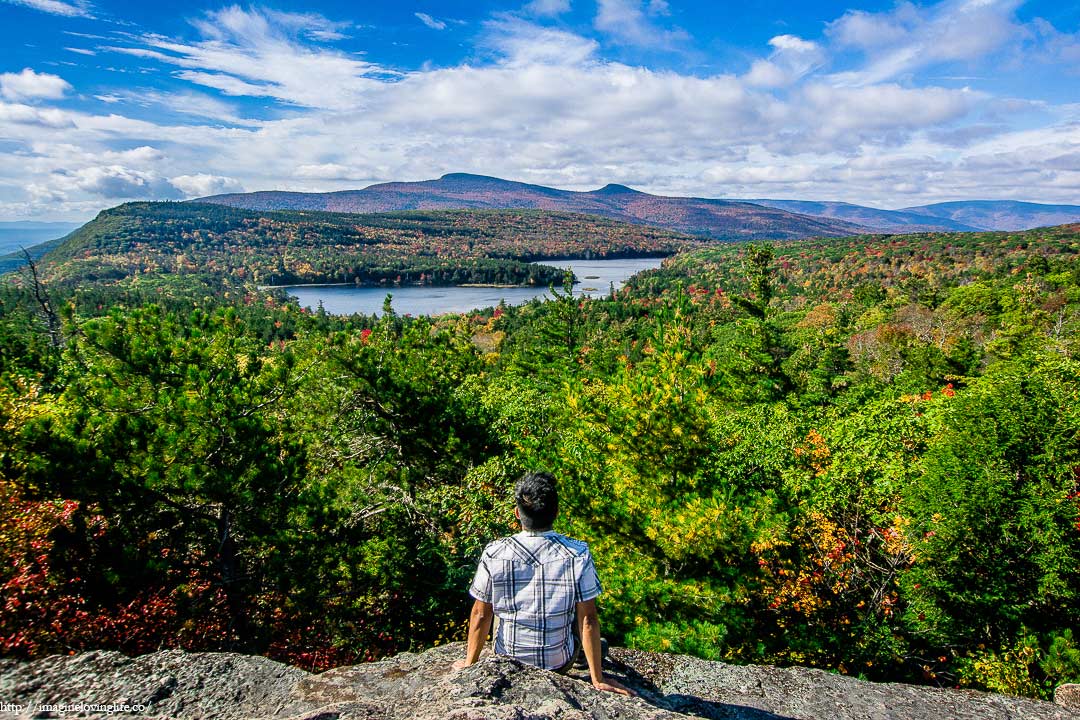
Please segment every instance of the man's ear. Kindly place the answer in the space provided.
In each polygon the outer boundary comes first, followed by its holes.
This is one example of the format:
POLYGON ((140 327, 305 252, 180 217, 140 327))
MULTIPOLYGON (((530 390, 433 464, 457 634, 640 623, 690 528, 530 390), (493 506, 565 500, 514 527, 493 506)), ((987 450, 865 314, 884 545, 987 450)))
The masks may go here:
POLYGON ((515 518, 520 521, 520 510, 519 508, 515 506, 514 510, 515 518))

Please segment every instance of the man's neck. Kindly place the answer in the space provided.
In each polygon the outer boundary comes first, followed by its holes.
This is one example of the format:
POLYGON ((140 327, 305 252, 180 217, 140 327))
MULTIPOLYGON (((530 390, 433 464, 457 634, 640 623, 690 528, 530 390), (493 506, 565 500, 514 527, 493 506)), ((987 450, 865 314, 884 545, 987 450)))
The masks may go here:
POLYGON ((522 528, 521 533, 526 535, 533 536, 540 536, 552 532, 552 528, 540 529, 526 529, 522 528))

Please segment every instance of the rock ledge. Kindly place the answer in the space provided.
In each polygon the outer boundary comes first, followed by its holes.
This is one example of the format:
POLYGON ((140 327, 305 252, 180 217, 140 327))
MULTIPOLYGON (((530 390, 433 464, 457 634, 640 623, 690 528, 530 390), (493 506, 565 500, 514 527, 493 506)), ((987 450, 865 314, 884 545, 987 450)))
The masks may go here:
MULTIPOLYGON (((562 676, 532 668, 507 658, 488 658, 462 671, 453 671, 450 664, 464 653, 461 643, 414 654, 405 653, 383 661, 311 674, 264 658, 224 653, 189 653, 173 650, 132 658, 114 652, 96 651, 73 656, 55 656, 31 662, 0 661, 0 712, 8 717, 39 718, 62 716, 42 709, 42 705, 101 704, 146 706, 138 717, 191 719, 364 720, 387 719, 522 720, 544 718, 575 720, 619 718, 625 720, 697 717, 731 720, 940 720, 947 718, 958 720, 1080 720, 1080 712, 1062 705, 977 692, 867 682, 812 669, 730 665, 687 657, 613 648, 607 671, 641 693, 638 699, 595 691, 583 675, 562 676)), ((123 717, 84 708, 65 717, 123 717)))

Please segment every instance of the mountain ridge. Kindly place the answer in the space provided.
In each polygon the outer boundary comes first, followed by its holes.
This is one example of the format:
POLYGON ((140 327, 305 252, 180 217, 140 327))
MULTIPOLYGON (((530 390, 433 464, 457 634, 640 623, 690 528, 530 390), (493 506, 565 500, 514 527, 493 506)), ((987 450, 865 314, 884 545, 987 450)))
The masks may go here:
POLYGON ((1000 230, 1019 230, 1072 223, 1080 220, 1080 206, 1063 204, 1046 204, 1007 200, 971 200, 945 202, 906 208, 901 212, 912 212, 969 224, 981 229, 1000 230))
POLYGON ((586 213, 639 224, 647 224, 719 239, 790 239, 815 236, 864 234, 870 232, 896 232, 1018 230, 1080 221, 1080 205, 1049 205, 1016 201, 977 200, 948 202, 890 210, 838 201, 763 199, 733 199, 652 195, 618 183, 610 183, 596 190, 575 191, 469 173, 447 173, 434 180, 381 182, 361 189, 318 193, 268 190, 217 195, 193 200, 255 210, 321 210, 335 212, 383 212, 438 209, 537 209, 586 213))
POLYGON ((724 240, 735 240, 764 238, 789 239, 816 236, 865 234, 869 228, 845 221, 808 216, 737 200, 672 197, 653 195, 614 183, 592 191, 570 191, 480 175, 450 173, 434 180, 382 183, 362 189, 320 193, 265 191, 211 196, 194 201, 255 210, 316 210, 357 213, 386 212, 405 210, 490 209, 532 209, 589 214, 641 225, 648 225, 724 240))

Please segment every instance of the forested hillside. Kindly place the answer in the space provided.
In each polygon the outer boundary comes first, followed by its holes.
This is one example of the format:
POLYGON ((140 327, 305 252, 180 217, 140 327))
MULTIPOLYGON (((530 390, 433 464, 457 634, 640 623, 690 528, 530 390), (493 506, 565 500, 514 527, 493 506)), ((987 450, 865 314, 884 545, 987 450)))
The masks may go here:
POLYGON ((530 263, 544 258, 666 255, 702 244, 700 240, 673 232, 582 215, 536 211, 462 211, 410 212, 367 215, 315 212, 255 212, 221 206, 184 203, 128 203, 106 211, 71 235, 41 261, 44 274, 61 282, 114 280, 139 275, 209 275, 269 285, 309 283, 404 284, 444 285, 465 283, 532 284, 547 285, 561 277, 561 271, 530 263))
MULTIPOLYGON (((878 236, 719 246, 675 256, 612 297, 584 300, 571 297, 439 318, 337 317, 303 311, 279 292, 256 289, 284 247, 301 252, 309 223, 325 222, 352 239, 372 228, 306 215, 291 221, 224 209, 220 226, 198 234, 167 213, 161 235, 125 236, 129 211, 103 215, 118 243, 71 245, 57 268, 128 267, 116 282, 63 285, 59 269, 36 289, 26 274, 3 285, 0 301, 0 579, 4 589, 0 647, 8 657, 104 647, 136 653, 163 647, 252 650, 308 668, 323 668, 463 638, 469 580, 483 544, 511 529, 510 487, 525 469, 546 468, 560 477, 561 530, 590 542, 605 589, 600 601, 604 633, 615 643, 747 662, 812 665, 866 677, 974 687, 1044 697, 1054 685, 1080 676, 1080 360, 1080 225, 1011 233, 878 236), (177 274, 179 264, 210 265, 221 275, 177 274)), ((494 232, 463 223, 470 216, 439 212, 430 221, 481 243, 494 232)), ((386 219, 379 230, 414 238, 411 215, 386 219)), ((479 217, 502 227, 531 218, 514 213, 479 217)))

